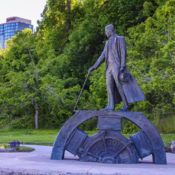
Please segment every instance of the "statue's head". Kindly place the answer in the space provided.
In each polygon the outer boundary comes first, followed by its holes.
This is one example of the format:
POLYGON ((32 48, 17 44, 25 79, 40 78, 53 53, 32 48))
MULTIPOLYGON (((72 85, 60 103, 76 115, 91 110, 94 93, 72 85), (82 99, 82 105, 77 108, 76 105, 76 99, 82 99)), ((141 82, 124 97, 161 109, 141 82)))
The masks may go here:
POLYGON ((114 34, 114 26, 111 24, 110 24, 106 26, 105 29, 105 33, 108 38, 112 35, 114 34))

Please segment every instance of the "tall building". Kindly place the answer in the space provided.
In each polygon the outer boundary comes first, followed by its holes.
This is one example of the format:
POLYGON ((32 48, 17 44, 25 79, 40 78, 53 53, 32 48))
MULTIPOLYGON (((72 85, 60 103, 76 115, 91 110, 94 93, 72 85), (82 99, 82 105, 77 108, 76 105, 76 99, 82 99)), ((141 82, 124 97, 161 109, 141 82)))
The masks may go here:
POLYGON ((6 23, 2 24, 0 24, 0 50, 2 47, 2 49, 6 47, 5 42, 9 39, 10 39, 15 35, 16 31, 21 31, 26 28, 28 28, 32 29, 33 32, 33 25, 31 24, 31 20, 29 20, 17 17, 11 17, 6 19, 6 23))

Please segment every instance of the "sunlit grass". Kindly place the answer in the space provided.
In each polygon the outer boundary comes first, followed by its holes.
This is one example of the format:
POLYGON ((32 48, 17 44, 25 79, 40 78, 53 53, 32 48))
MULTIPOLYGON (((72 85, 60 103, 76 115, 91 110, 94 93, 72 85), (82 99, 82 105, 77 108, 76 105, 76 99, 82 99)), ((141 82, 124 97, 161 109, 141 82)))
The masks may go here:
MULTIPOLYGON (((26 144, 46 145, 53 145, 54 142, 59 131, 60 130, 52 129, 41 129, 37 130, 29 129, 26 130, 22 129, 15 130, 1 129, 0 132, 0 143, 10 143, 10 142, 19 140, 21 143, 26 144)), ((164 142, 165 146, 169 146, 174 139, 175 141, 175 134, 161 134, 162 138, 164 142)), ((93 135, 98 132, 98 130, 95 130, 91 131, 85 131, 89 136, 93 135)), ((131 135, 129 134, 124 134, 124 136, 128 138, 131 135)))
POLYGON ((19 140, 21 143, 25 144, 29 144, 46 145, 52 145, 58 133, 58 130, 0 130, 0 143, 8 143, 10 142, 19 140))

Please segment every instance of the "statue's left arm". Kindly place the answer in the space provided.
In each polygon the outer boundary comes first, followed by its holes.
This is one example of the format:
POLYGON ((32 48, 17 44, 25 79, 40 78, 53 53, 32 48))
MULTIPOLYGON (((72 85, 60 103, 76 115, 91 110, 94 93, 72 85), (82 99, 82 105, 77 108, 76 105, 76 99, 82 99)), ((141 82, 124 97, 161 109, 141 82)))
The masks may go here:
POLYGON ((123 36, 122 38, 121 36, 120 41, 120 50, 121 56, 120 54, 121 58, 121 70, 125 70, 124 69, 126 66, 126 42, 123 36))

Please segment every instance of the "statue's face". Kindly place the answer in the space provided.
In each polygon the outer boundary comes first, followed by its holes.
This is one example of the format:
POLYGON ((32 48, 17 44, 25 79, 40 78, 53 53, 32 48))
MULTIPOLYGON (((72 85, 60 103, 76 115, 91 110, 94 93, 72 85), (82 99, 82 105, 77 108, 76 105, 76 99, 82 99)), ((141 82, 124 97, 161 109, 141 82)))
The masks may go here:
POLYGON ((105 33, 108 39, 112 34, 113 33, 112 30, 108 29, 105 29, 105 33))

